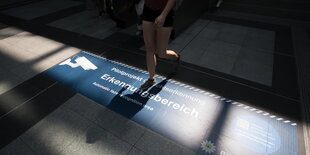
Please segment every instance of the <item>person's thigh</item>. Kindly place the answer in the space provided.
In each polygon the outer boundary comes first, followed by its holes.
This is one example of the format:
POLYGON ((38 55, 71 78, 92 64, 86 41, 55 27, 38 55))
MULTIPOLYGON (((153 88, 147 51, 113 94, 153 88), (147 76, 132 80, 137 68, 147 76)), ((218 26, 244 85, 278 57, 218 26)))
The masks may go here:
POLYGON ((155 49, 155 34, 154 23, 147 21, 143 21, 143 37, 147 50, 147 51, 152 50, 152 52, 156 52, 154 51, 155 49))
POLYGON ((156 51, 158 55, 158 56, 163 57, 167 56, 166 55, 166 51, 168 46, 170 36, 172 29, 172 27, 161 27, 156 29, 156 49, 157 49, 156 51))

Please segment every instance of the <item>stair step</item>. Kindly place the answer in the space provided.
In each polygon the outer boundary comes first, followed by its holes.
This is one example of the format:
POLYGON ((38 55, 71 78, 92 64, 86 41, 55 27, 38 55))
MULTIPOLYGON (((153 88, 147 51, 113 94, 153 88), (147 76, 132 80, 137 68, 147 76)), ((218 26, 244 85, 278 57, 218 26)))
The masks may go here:
POLYGON ((278 8, 287 9, 299 10, 308 11, 310 10, 310 1, 306 2, 301 1, 297 1, 279 0, 226 0, 223 2, 232 3, 242 4, 249 5, 254 5, 268 7, 278 8))
POLYGON ((7 1, 0 4, 0 10, 3 10, 17 7, 29 4, 34 2, 41 1, 39 0, 16 0, 18 1, 14 0, 16 1, 7 1))
POLYGON ((246 4, 234 3, 226 1, 225 0, 221 7, 225 10, 229 10, 233 11, 250 13, 263 15, 280 17, 297 19, 302 20, 306 20, 310 21, 310 9, 308 10, 288 9, 283 8, 279 8, 263 6, 246 4))

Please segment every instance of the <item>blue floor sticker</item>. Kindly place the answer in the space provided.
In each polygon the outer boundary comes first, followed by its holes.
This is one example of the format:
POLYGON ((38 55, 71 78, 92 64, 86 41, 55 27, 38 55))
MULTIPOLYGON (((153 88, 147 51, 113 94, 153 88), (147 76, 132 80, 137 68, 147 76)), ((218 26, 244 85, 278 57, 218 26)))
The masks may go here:
POLYGON ((183 83, 160 76, 156 76, 156 84, 146 91, 142 91, 138 88, 149 78, 147 72, 131 66, 96 56, 86 52, 82 52, 76 55, 45 72, 47 76, 61 83, 67 87, 90 98, 100 104, 168 138, 201 154, 239 155, 244 154, 259 155, 263 154, 278 155, 298 155, 298 147, 297 124, 288 120, 281 118, 260 110, 222 97, 204 90, 199 89, 183 83))

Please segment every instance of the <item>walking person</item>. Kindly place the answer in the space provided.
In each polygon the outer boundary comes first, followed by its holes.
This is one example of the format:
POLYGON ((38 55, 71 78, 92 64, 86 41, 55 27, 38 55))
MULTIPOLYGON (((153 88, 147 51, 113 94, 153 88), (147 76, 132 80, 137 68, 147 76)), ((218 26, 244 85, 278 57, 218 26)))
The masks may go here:
POLYGON ((107 12, 106 5, 106 0, 93 0, 97 10, 99 17, 102 17, 104 13, 105 14, 107 12))
POLYGON ((139 36, 141 35, 142 37, 142 30, 143 32, 142 23, 142 17, 144 4, 144 0, 135 0, 135 6, 137 17, 137 28, 136 35, 139 36))
POLYGON ((173 26, 173 16, 174 12, 173 9, 176 4, 176 0, 145 0, 145 3, 143 13, 143 38, 145 43, 146 49, 146 57, 147 67, 149 74, 149 79, 139 88, 143 90, 147 89, 152 86, 155 82, 155 71, 157 62, 156 55, 161 58, 168 59, 174 61, 176 69, 178 67, 180 60, 180 55, 175 52, 171 50, 167 50, 168 44, 173 26))

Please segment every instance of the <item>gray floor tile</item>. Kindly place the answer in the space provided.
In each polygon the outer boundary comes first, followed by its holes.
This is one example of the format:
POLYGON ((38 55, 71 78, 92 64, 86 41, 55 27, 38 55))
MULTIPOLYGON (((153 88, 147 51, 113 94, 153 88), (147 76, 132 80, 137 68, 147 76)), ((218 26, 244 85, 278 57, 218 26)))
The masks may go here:
POLYGON ((271 86, 272 82, 273 62, 273 53, 270 51, 260 49, 250 48, 243 47, 240 51, 240 53, 238 56, 236 63, 233 68, 231 74, 251 81, 260 83, 266 85, 271 86))
POLYGON ((209 20, 205 20, 199 19, 196 21, 185 30, 181 33, 190 34, 195 34, 193 35, 197 34, 206 27, 207 24, 211 22, 209 20))
POLYGON ((221 10, 222 11, 218 11, 218 15, 221 16, 237 19, 239 19, 251 21, 255 21, 267 23, 286 25, 290 24, 290 20, 293 20, 291 19, 285 18, 281 18, 273 16, 266 16, 257 14, 241 12, 237 11, 221 10))
POLYGON ((145 130, 145 128, 130 120, 108 109, 106 109, 106 110, 99 113, 97 117, 96 123, 101 127, 105 129, 121 139, 127 142, 132 145, 135 144, 142 135, 145 130))
POLYGON ((106 18, 105 19, 101 19, 97 20, 91 22, 86 25, 79 27, 78 28, 73 30, 74 32, 78 32, 85 35, 91 36, 96 38, 103 39, 117 31, 121 30, 117 28, 116 27, 116 23, 110 19, 106 18))
POLYGON ((5 54, 5 58, 0 58, 1 61, 0 64, 2 64, 9 70, 17 76, 25 80, 39 73, 48 69, 58 63, 79 52, 80 50, 76 48, 70 47, 63 44, 47 38, 31 34, 32 33, 24 32, 17 35, 1 40, 0 44, 2 48, 1 52, 4 56, 5 54))
POLYGON ((137 143, 135 146, 136 147, 145 152, 149 154, 156 155, 173 155, 171 154, 180 155, 193 155, 196 153, 195 152, 173 142, 157 134, 150 131, 147 131, 143 136, 137 143))
POLYGON ((4 41, 7 39, 0 41, 0 48, 1 46, 0 53, 1 51, 0 63, 3 68, 7 69, 11 69, 13 70, 17 68, 27 61, 31 55, 28 51, 17 46, 14 46, 4 41))
POLYGON ((185 61, 191 63, 197 64, 197 60, 199 60, 201 58, 205 51, 208 47, 211 42, 209 42, 211 41, 202 37, 197 37, 188 45, 185 48, 182 52, 181 54, 182 56, 182 61, 185 61))
POLYGON ((0 68, 0 95, 9 90, 13 88, 19 84, 23 82, 23 80, 14 74, 7 70, 2 68, 0 68))
POLYGON ((243 42, 243 46, 255 48, 265 49, 271 51, 275 50, 274 49, 275 39, 275 32, 273 31, 266 30, 253 28, 249 28, 247 34, 245 38, 245 41, 243 42))
POLYGON ((85 11, 68 17, 49 24, 51 26, 70 31, 89 36, 94 37, 99 39, 103 39, 112 34, 115 32, 122 30, 116 27, 116 23, 108 17, 106 16, 99 18, 95 12, 93 11, 85 11))
POLYGON ((94 12, 90 11, 84 11, 79 13, 78 13, 56 21, 49 24, 47 25, 51 26, 66 30, 71 31, 81 26, 82 25, 86 24, 90 21, 98 19, 98 15, 97 17, 94 12))
POLYGON ((83 117, 88 119, 94 122, 97 120, 98 115, 100 115, 100 113, 105 111, 106 109, 105 107, 99 104, 84 96, 80 94, 78 94, 74 96, 64 104, 66 106, 73 111, 79 114, 83 117))
POLYGON ((245 79, 258 83, 269 86, 272 86, 272 68, 270 67, 260 65, 256 64, 251 64, 244 62, 237 62, 234 67, 235 68, 232 72, 231 74, 241 78, 245 79))
POLYGON ((207 24, 203 30, 199 33, 199 36, 201 36, 205 38, 214 40, 218 39, 218 38, 222 31, 228 24, 220 22, 212 21, 211 22, 207 24))
POLYGON ((25 32, 20 33, 18 34, 5 39, 1 40, 1 42, 6 41, 8 43, 10 43, 14 45, 24 41, 24 39, 33 37, 34 35, 30 33, 25 31, 25 32))
POLYGON ((76 0, 53 0, 53 2, 51 2, 45 1, 45 5, 44 3, 42 4, 41 5, 54 10, 58 10, 59 8, 59 10, 74 6, 78 5, 83 4, 83 2, 76 0))
POLYGON ((240 51, 238 56, 237 61, 246 61, 250 63, 255 63, 261 65, 267 66, 269 67, 273 67, 273 51, 260 49, 255 48, 243 47, 242 47, 240 51))
MULTIPOLYGON (((53 61, 51 61, 48 59, 44 59, 33 62, 28 66, 32 68, 30 69, 34 71, 34 73, 41 73, 53 67, 57 64, 61 62, 62 62, 62 60, 68 59, 66 58, 61 59, 58 61, 55 60, 59 60, 55 58, 53 61)), ((52 59, 51 57, 50 59, 52 59)))
POLYGON ((69 146, 78 141, 82 138, 83 136, 86 142, 87 129, 92 124, 77 114, 67 109, 63 105, 56 110, 52 113, 39 122, 20 137, 23 141, 39 154, 61 154, 65 150, 67 150, 69 146))
POLYGON ((134 147, 133 146, 132 150, 129 150, 131 151, 127 154, 130 155, 146 155, 148 154, 144 152, 134 147))
POLYGON ((61 43, 49 40, 46 40, 46 38, 41 37, 37 36, 39 37, 25 38, 23 42, 18 42, 14 44, 10 38, 1 41, 6 44, 3 51, 12 58, 22 63, 30 63, 38 61, 47 60, 52 61, 52 60, 62 56, 73 55, 76 51, 80 51, 78 49, 74 48, 72 48, 61 43))
POLYGON ((16 76, 17 76, 24 81, 46 70, 52 67, 58 63, 55 63, 55 62, 43 59, 44 60, 39 60, 34 62, 26 63, 24 63, 14 68, 11 68, 7 70, 11 72, 16 76))
POLYGON ((17 35, 2 40, 12 45, 13 46, 17 46, 28 51, 34 53, 36 56, 37 54, 35 53, 41 54, 45 54, 45 52, 51 52, 60 48, 64 46, 64 44, 41 36, 32 34, 28 32, 24 32, 17 35))
POLYGON ((219 30, 219 31, 223 29, 223 26, 224 28, 227 24, 222 22, 212 21, 209 23, 208 24, 206 28, 217 30, 219 30))
POLYGON ((28 155, 35 155, 35 153, 25 144, 18 138, 0 150, 0 154, 3 155, 15 155, 19 154, 28 155))
POLYGON ((68 146, 66 148, 62 153, 63 154, 68 154, 84 155, 88 154, 95 155, 124 155, 128 154, 128 153, 132 147, 133 146, 121 140, 104 130, 95 125, 91 125, 87 130, 86 132, 86 136, 84 135, 80 135, 68 146))
POLYGON ((78 94, 73 97, 68 101, 65 104, 67 107, 81 115, 81 116, 86 118, 94 122, 101 127, 105 129, 116 136, 129 143, 133 145, 140 138, 144 131, 144 128, 112 111, 101 105, 83 96, 78 94))
MULTIPOLYGON (((92 31, 93 28, 90 28, 96 26, 96 25, 104 23, 102 24, 104 24, 106 20, 106 18, 100 18, 98 17, 94 14, 92 14, 93 12, 85 14, 84 13, 85 17, 81 18, 84 19, 85 20, 81 20, 81 19, 80 17, 79 24, 79 25, 73 29, 71 31, 83 34, 86 34, 88 30, 89 31, 92 31)), ((69 27, 71 26, 69 25, 68 25, 69 27)), ((99 28, 95 29, 98 30, 98 29, 99 28)))
POLYGON ((125 141, 133 145, 136 141, 140 138, 144 131, 144 128, 129 120, 112 111, 111 111, 105 107, 83 96, 78 94, 73 97, 68 101, 65 104, 67 107, 81 115, 81 116, 86 118, 94 122, 111 133, 125 141))
POLYGON ((221 31, 221 29, 220 31, 217 27, 216 29, 214 28, 209 27, 209 25, 201 31, 199 35, 199 36, 203 37, 207 39, 211 39, 215 40, 221 31))
POLYGON ((204 20, 198 19, 197 21, 190 26, 175 39, 169 44, 169 48, 170 48, 176 51, 177 52, 182 52, 183 49, 199 34, 210 21, 206 20, 204 20))
POLYGON ((242 48, 233 69, 232 70, 231 74, 236 76, 242 78, 255 82, 266 85, 271 86, 272 84, 273 63, 273 54, 270 52, 263 52, 261 51, 257 52, 258 50, 257 49, 247 48, 242 48))
POLYGON ((235 25, 231 24, 225 24, 222 28, 218 35, 217 34, 217 39, 221 41, 224 41, 229 43, 233 43, 241 46, 245 39, 245 37, 247 33, 248 28, 244 26, 235 25))
POLYGON ((98 30, 98 32, 88 34, 91 36, 99 39, 104 39, 109 36, 113 34, 118 31, 120 30, 116 27, 112 27, 110 28, 104 28, 100 30, 98 30))
POLYGON ((40 56, 49 54, 59 50, 60 49, 68 47, 69 46, 64 45, 63 43, 52 40, 41 36, 37 36, 31 39, 28 39, 24 41, 24 44, 18 44, 18 46, 21 46, 37 56, 40 56), (30 47, 24 46, 25 43, 27 43, 27 41, 30 45, 34 45, 30 47))
POLYGON ((169 49, 171 49, 179 53, 183 51, 186 46, 194 39, 195 35, 183 33, 180 35, 170 43, 169 44, 169 49))
POLYGON ((70 1, 68 0, 64 1, 58 0, 54 0, 52 1, 42 1, 35 3, 19 7, 1 11, 1 13, 7 14, 13 16, 24 19, 31 19, 49 14, 67 8, 81 4, 83 3, 76 1, 70 1))
MULTIPOLYGON (((7 28, 0 29, 0 40, 4 39, 6 38, 17 34, 23 32, 23 30, 13 27, 7 27, 7 28)), ((1 28, 1 24, 0 23, 0 28, 1 28)))
POLYGON ((235 44, 231 44, 226 42, 218 41, 211 41, 210 45, 208 47, 205 51, 201 58, 197 61, 197 65, 225 73, 230 73, 236 60, 241 47, 235 44))
POLYGON ((32 69, 32 65, 22 65, 20 66, 10 70, 8 71, 13 72, 13 74, 17 76, 22 79, 24 80, 22 81, 24 81, 31 78, 40 73, 41 72, 36 71, 32 69))
POLYGON ((5 14, 19 18, 28 20, 45 15, 49 14, 50 13, 54 12, 54 10, 46 8, 41 7, 31 6, 26 5, 26 6, 21 7, 17 8, 15 8, 3 11, 1 13, 5 14))
MULTIPOLYGON (((32 62, 32 64, 42 62, 52 62, 53 65, 55 65, 78 53, 81 51, 81 50, 77 48, 71 47, 64 45, 62 45, 62 46, 58 48, 51 51, 39 51, 31 52, 36 58, 30 62, 32 62)), ((42 71, 41 69, 40 71, 42 71)))
POLYGON ((16 63, 16 65, 11 65, 11 66, 7 64, 6 67, 7 71, 11 72, 13 74, 24 81, 50 68, 56 64, 55 62, 47 60, 44 59, 35 61, 31 61, 33 55, 32 55, 28 53, 21 53, 23 54, 16 55, 9 64, 16 63), (23 59, 23 60, 16 59, 17 56, 23 59))

